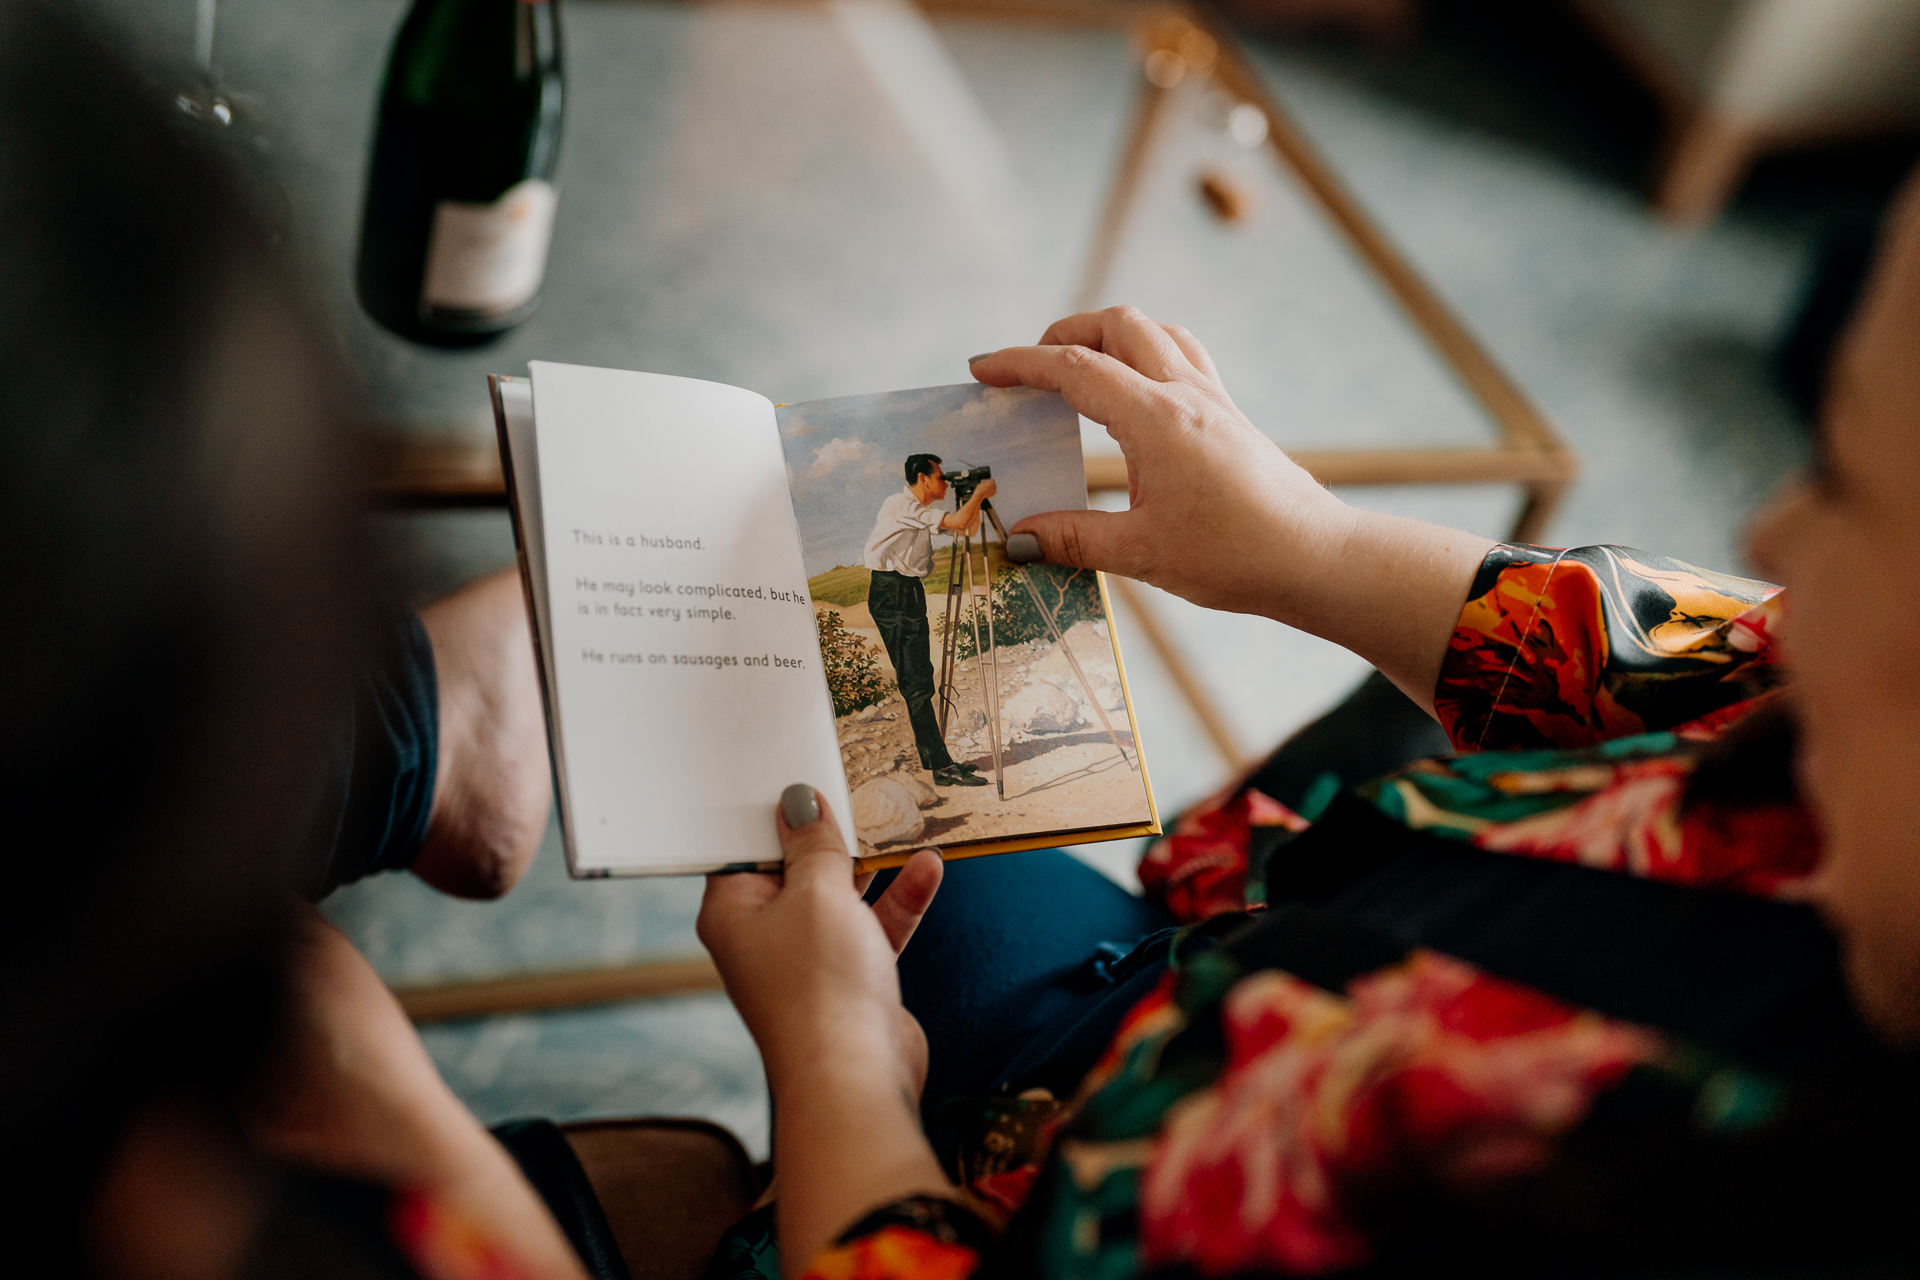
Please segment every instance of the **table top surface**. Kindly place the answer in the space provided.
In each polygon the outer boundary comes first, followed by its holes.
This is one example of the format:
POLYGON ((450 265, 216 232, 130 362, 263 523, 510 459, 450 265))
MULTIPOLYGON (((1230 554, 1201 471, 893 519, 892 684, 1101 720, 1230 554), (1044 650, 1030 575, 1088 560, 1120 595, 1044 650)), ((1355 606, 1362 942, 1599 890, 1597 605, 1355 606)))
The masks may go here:
MULTIPOLYGON (((222 0, 216 53, 229 85, 253 95, 298 256, 365 389, 373 419, 418 438, 490 438, 485 374, 523 372, 530 358, 624 367, 731 382, 784 401, 965 380, 967 354, 1033 339, 1069 307, 1130 127, 1141 78, 1122 29, 920 15, 885 4, 697 4, 570 0, 564 12, 568 104, 559 175, 562 195, 541 310, 490 347, 454 352, 421 348, 378 330, 352 301, 351 274, 375 96, 402 0, 222 0)), ((1486 415, 1271 150, 1242 148, 1224 128, 1231 102, 1215 88, 1177 94, 1152 154, 1104 297, 1189 326, 1209 345, 1238 404, 1283 445, 1346 448, 1495 444, 1486 415), (1207 164, 1227 164, 1260 191, 1260 213, 1247 225, 1222 224, 1197 196, 1196 175, 1207 164)), ((148 44, 180 36, 191 15, 148 14, 148 44)), ((1090 429, 1089 448, 1113 447, 1090 429)))

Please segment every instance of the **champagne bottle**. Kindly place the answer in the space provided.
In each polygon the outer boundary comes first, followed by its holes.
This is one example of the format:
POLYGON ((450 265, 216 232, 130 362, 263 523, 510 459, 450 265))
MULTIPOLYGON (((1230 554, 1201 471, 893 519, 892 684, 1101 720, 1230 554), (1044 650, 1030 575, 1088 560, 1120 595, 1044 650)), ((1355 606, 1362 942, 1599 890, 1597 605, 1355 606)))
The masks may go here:
POLYGON ((529 317, 538 303, 557 201, 553 178, 561 130, 563 85, 558 0, 415 0, 394 42, 381 92, 359 246, 356 289, 363 308, 385 328, 408 338, 441 346, 484 342, 529 317))

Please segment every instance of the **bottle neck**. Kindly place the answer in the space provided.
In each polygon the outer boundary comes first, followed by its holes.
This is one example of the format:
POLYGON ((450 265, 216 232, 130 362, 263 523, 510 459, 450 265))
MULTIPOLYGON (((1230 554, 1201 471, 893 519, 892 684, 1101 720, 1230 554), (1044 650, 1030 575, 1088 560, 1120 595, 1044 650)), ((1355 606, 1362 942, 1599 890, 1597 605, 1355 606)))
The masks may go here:
POLYGON ((386 96, 414 106, 491 115, 528 92, 541 93, 545 81, 559 81, 560 47, 557 0, 417 0, 398 36, 389 66, 386 96))

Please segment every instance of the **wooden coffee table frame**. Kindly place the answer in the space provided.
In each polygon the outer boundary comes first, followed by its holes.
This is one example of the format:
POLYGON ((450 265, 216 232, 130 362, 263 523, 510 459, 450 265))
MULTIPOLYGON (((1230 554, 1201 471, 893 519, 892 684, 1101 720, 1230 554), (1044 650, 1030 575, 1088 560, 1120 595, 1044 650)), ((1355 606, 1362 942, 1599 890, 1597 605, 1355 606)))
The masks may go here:
MULTIPOLYGON (((1100 305, 1156 145, 1177 95, 1211 84, 1266 115, 1268 145, 1484 411, 1498 432, 1498 444, 1483 446, 1292 451, 1289 456, 1328 486, 1515 484, 1526 496, 1509 538, 1537 541, 1578 471, 1576 456, 1373 222, 1279 103, 1220 19, 1200 5, 1103 3, 1079 0, 917 0, 928 16, 1032 25, 1119 28, 1130 36, 1141 72, 1133 119, 1075 296, 1079 310, 1100 305)), ((713 989, 718 981, 705 959, 403 989, 403 1002, 418 1020, 527 1011, 713 989)), ((502 506, 506 501, 498 454, 493 445, 407 440, 394 432, 376 436, 369 485, 374 503, 387 509, 422 510, 502 506)), ((1234 770, 1246 766, 1247 754, 1177 643, 1137 584, 1109 575, 1109 581, 1221 756, 1234 770)), ((1086 459, 1089 493, 1127 490, 1124 460, 1110 456, 1086 459)))

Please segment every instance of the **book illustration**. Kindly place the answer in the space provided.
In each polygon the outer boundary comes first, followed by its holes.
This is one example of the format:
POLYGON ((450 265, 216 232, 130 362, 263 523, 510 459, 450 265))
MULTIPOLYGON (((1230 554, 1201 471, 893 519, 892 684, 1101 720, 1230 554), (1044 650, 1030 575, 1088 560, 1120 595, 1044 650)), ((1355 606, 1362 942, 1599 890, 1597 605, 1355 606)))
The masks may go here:
POLYGON ((1086 505, 1078 419, 1059 397, 1025 390, 961 386, 845 398, 782 408, 777 416, 856 831, 866 854, 1153 822, 1098 574, 1056 566, 1015 564, 1006 557, 1007 528, 1028 513, 1086 505))

